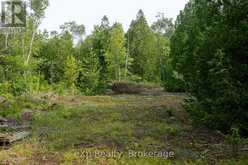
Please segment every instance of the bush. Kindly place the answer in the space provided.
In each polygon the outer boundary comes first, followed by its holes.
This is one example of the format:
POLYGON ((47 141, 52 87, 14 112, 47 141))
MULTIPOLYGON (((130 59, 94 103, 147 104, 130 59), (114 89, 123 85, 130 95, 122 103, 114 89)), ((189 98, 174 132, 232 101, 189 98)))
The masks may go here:
POLYGON ((171 92, 185 92, 185 83, 183 79, 184 78, 180 76, 182 75, 180 75, 175 71, 167 75, 167 77, 164 83, 163 84, 163 85, 166 90, 166 91, 171 92))

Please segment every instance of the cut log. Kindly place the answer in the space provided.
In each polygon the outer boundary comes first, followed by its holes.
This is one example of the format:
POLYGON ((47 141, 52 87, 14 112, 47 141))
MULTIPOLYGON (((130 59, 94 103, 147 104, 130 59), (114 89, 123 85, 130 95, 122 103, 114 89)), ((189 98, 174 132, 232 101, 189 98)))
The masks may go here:
POLYGON ((0 123, 0 128, 8 128, 8 125, 5 123, 0 123))

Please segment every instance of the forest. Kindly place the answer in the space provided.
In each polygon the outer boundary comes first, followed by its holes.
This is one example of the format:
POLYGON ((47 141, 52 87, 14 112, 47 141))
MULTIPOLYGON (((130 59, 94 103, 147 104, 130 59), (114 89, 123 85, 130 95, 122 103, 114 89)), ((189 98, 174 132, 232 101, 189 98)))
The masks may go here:
POLYGON ((87 35, 85 25, 72 20, 67 22, 60 26, 60 31, 39 30, 49 4, 48 0, 29 0, 27 5, 29 9, 26 18, 26 25, 22 32, 14 33, 15 27, 10 31, 0 25, 0 144, 0 164, 14 165, 25 164, 156 164, 248 164, 248 82, 248 0, 189 0, 184 9, 180 11, 176 20, 169 18, 163 13, 158 13, 155 21, 150 25, 143 10, 137 11, 137 16, 132 20, 129 29, 125 31, 121 22, 110 24, 108 16, 104 16, 91 34, 87 35), (130 150, 134 151, 161 152, 173 152, 173 157, 147 156, 136 156, 130 159, 130 150), (23 131, 31 135, 21 141, 13 144, 5 135, 23 131), (114 151, 122 154, 122 158, 100 156, 92 155, 95 151, 107 153, 114 151), (21 127, 18 132, 16 126, 21 127), (29 127, 23 129, 24 125, 29 127))

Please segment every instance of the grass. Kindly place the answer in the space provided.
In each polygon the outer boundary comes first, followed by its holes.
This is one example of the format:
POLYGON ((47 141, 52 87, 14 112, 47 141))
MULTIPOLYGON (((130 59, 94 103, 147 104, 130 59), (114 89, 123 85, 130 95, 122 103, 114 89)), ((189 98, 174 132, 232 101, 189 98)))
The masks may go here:
POLYGON ((37 104, 27 99, 19 100, 19 105, 21 105, 17 114, 21 112, 21 108, 28 108, 36 109, 32 122, 32 137, 18 144, 13 145, 9 150, 0 150, 0 164, 61 164, 67 165, 74 164, 103 164, 124 165, 128 164, 132 165, 173 164, 208 164, 212 161, 218 161, 219 164, 247 164, 247 159, 241 157, 238 159, 232 158, 224 149, 220 149, 216 143, 221 144, 225 141, 210 131, 206 130, 199 131, 192 127, 187 115, 181 105, 183 97, 177 96, 140 96, 123 95, 119 96, 104 96, 86 97, 82 96, 74 97, 60 97, 52 104, 37 104), (151 151, 162 153, 173 152, 175 155, 169 159, 165 155, 153 157, 145 156, 129 157, 130 151, 150 152, 151 151), (97 156, 93 154, 94 152, 107 154, 116 153, 118 154, 114 156, 97 156), (207 141, 209 137, 213 138, 213 141, 207 141), (212 152, 205 152, 208 148, 212 152))
MULTIPOLYGON (((42 114, 37 115, 33 122, 34 132, 38 137, 41 135, 46 134, 45 139, 49 144, 57 149, 63 149, 79 145, 83 142, 83 145, 88 145, 97 146, 104 145, 111 148, 117 147, 119 149, 124 150, 135 147, 134 143, 140 145, 136 146, 140 149, 147 149, 148 143, 157 143, 162 148, 165 134, 174 135, 181 130, 177 124, 168 124, 150 110, 144 110, 140 113, 141 110, 130 109, 124 110, 114 108, 98 109, 95 107, 68 108, 61 107, 59 110, 49 113, 41 115, 42 114)), ((155 146, 149 149, 153 149, 155 146)))

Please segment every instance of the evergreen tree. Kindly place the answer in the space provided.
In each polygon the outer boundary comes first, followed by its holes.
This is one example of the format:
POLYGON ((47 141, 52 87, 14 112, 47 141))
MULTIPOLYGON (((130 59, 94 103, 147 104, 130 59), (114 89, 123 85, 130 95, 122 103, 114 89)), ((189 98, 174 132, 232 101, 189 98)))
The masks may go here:
POLYGON ((156 38, 154 34, 148 24, 145 18, 144 14, 142 10, 140 10, 137 15, 137 16, 136 20, 132 21, 131 25, 127 33, 127 38, 129 45, 129 51, 130 55, 133 59, 133 62, 131 68, 131 72, 136 75, 141 77, 142 80, 151 81, 158 81, 159 77, 156 74, 156 50, 155 52, 156 46, 156 38))
POLYGON ((77 62, 75 58, 71 55, 72 56, 68 56, 65 62, 65 70, 64 77, 68 88, 74 89, 75 85, 75 82, 78 77, 78 73, 77 62))
POLYGON ((187 91, 194 97, 190 102, 189 112, 196 120, 202 122, 212 128, 216 128, 225 132, 229 131, 231 127, 238 127, 244 133, 248 133, 247 127, 245 125, 248 121, 246 109, 248 101, 247 80, 248 75, 247 64, 247 44, 248 34, 246 28, 248 24, 246 16, 248 12, 248 7, 245 0, 235 1, 229 0, 223 1, 191 0, 186 6, 179 16, 176 22, 176 28, 175 33, 172 37, 171 51, 171 56, 173 60, 173 66, 178 72, 183 74, 187 87, 187 91))
POLYGON ((102 92, 102 87, 100 81, 101 83, 100 73, 99 60, 97 56, 95 54, 93 48, 93 42, 94 40, 93 35, 91 36, 89 36, 82 42, 80 47, 79 48, 78 55, 77 59, 80 61, 79 66, 80 67, 79 72, 79 76, 77 82, 77 86, 81 92, 87 95, 94 95, 102 92))
POLYGON ((93 40, 93 54, 95 54, 97 56, 98 60, 98 69, 100 73, 100 86, 101 90, 105 90, 107 88, 108 78, 108 74, 106 58, 107 51, 109 46, 110 30, 109 22, 107 16, 104 16, 103 18, 100 26, 95 26, 95 28, 92 34, 93 40))

